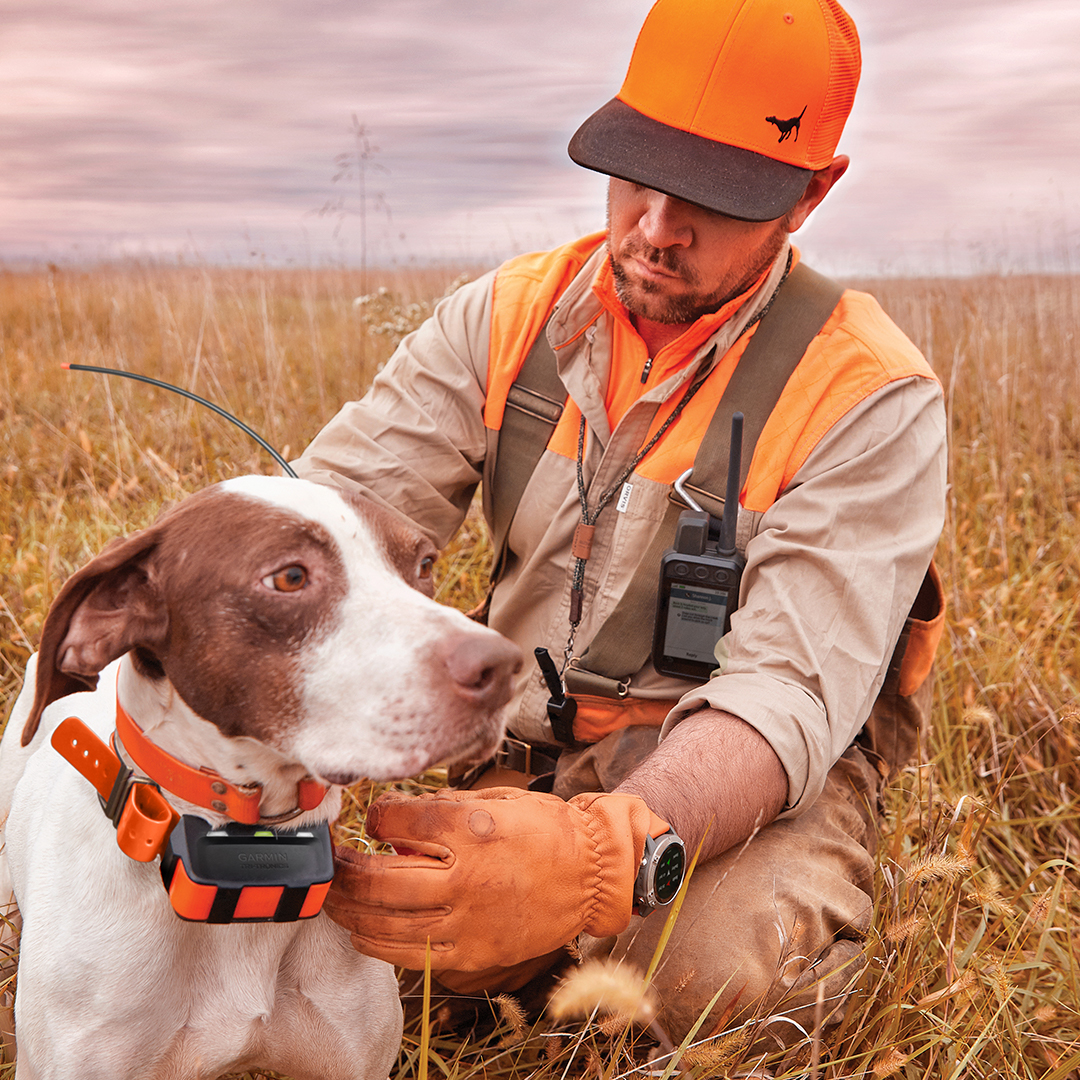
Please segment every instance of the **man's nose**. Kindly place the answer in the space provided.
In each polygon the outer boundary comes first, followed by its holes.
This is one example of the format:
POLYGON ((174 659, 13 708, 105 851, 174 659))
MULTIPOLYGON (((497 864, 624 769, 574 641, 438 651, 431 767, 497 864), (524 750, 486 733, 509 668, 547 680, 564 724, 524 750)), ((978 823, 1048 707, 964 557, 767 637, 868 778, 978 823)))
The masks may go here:
POLYGON ((693 242, 693 231, 683 203, 660 192, 650 191, 647 197, 647 205, 637 224, 649 244, 656 248, 687 247, 693 242))

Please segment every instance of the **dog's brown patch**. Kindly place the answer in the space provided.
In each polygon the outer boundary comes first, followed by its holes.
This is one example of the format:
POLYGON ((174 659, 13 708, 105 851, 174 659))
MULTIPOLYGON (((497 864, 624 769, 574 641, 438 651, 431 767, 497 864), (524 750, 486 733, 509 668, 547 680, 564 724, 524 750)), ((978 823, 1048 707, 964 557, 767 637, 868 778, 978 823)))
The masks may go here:
POLYGON ((341 496, 374 534, 391 567, 411 586, 429 597, 434 596, 434 583, 430 574, 423 576, 418 573, 422 561, 429 558, 433 563, 439 551, 428 537, 404 517, 383 507, 356 492, 346 489, 339 492, 341 496))
POLYGON ((229 736, 247 735, 266 741, 296 720, 299 710, 296 670, 301 647, 331 631, 339 622, 341 605, 349 586, 338 545, 322 525, 291 511, 235 493, 212 489, 186 500, 167 519, 148 571, 168 609, 169 631, 164 647, 149 649, 186 704, 229 736), (267 579, 288 566, 302 566, 307 578, 297 591, 277 591, 267 579))

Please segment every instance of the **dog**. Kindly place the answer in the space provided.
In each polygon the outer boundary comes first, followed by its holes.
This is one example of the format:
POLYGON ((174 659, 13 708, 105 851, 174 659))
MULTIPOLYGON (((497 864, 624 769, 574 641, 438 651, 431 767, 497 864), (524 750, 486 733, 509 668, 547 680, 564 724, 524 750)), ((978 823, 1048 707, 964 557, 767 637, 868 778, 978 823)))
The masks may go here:
MULTIPOLYGON (((294 478, 254 476, 225 481, 181 501, 146 530, 114 542, 67 581, 50 609, 0 748, 0 815, 4 815, 0 895, 13 894, 12 929, 21 921, 15 1014, 18 1078, 200 1080, 259 1067, 304 1080, 384 1080, 399 1053, 402 1018, 393 968, 352 950, 348 933, 322 913, 299 921, 217 924, 182 920, 171 908, 157 860, 137 861, 124 853, 91 783, 49 744, 58 723, 74 715, 105 741, 124 711, 158 751, 256 797, 258 819, 304 828, 337 819, 344 784, 408 778, 441 761, 484 759, 497 747, 520 652, 512 642, 433 600, 431 570, 437 551, 421 532, 367 499, 294 478)), ((228 816, 165 791, 172 808, 223 828, 228 816)), ((116 751, 134 760, 123 738, 116 751)))
POLYGON ((798 116, 783 120, 773 116, 766 117, 766 122, 776 126, 780 134, 777 142, 781 143, 794 134, 794 141, 798 140, 801 127, 801 120, 805 114, 806 106, 798 116))

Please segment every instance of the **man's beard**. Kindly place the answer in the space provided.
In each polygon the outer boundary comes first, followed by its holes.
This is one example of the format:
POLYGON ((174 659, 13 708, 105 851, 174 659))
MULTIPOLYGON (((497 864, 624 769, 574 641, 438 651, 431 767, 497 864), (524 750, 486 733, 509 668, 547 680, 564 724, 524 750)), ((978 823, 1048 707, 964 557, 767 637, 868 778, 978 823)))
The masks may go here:
POLYGON ((754 251, 744 265, 732 267, 713 291, 703 291, 701 277, 694 268, 683 261, 677 248, 654 248, 639 236, 627 235, 617 253, 608 248, 617 296, 628 312, 661 324, 690 324, 703 315, 713 313, 746 290, 773 262, 783 247, 788 235, 786 218, 763 245, 754 251), (659 268, 679 275, 679 283, 690 288, 673 296, 668 294, 663 283, 632 278, 624 263, 634 256, 659 268))

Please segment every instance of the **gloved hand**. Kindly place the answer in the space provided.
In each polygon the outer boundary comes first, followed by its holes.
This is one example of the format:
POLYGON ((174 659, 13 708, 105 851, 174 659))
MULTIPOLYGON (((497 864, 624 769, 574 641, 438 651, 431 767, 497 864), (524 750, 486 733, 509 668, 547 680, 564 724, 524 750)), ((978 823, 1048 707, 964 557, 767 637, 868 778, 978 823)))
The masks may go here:
POLYGON ((507 787, 474 791, 445 790, 432 795, 410 796, 389 792, 370 807, 365 827, 370 837, 393 845, 397 855, 367 855, 340 846, 335 853, 335 878, 323 909, 351 933, 353 945, 359 951, 417 971, 425 966, 425 944, 430 936, 433 971, 477 972, 508 967, 560 948, 584 930, 597 938, 617 934, 628 926, 632 911, 634 886, 647 834, 658 835, 669 827, 636 796, 588 792, 566 802, 554 796, 507 787))

